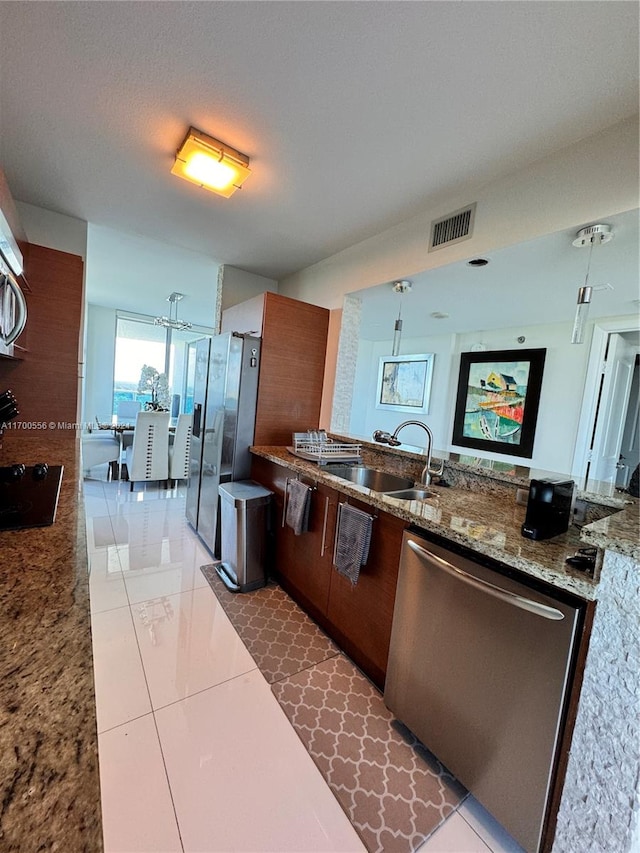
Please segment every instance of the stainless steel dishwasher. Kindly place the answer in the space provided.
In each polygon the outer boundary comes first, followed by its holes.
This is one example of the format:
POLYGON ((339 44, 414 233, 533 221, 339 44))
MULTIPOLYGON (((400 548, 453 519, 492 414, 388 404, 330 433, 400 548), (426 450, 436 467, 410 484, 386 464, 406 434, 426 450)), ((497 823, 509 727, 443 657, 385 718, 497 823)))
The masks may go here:
POLYGON ((550 597, 545 586, 521 582, 523 576, 463 548, 445 547, 443 541, 410 529, 404 533, 384 697, 388 707, 496 818, 527 851, 539 851, 573 666, 576 642, 584 618, 580 600, 569 594, 550 597))

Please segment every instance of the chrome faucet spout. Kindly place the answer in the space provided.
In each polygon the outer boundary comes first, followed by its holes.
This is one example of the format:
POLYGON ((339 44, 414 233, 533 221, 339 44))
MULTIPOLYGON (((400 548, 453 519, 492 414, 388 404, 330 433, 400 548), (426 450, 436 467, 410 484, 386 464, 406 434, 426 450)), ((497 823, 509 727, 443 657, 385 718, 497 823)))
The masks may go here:
POLYGON ((433 442, 433 435, 430 429, 425 423, 415 420, 409 420, 402 423, 397 427, 392 436, 385 440, 391 446, 397 446, 402 443, 398 439, 398 435, 402 429, 408 426, 415 426, 420 427, 426 432, 428 440, 425 450, 427 458, 425 466, 421 474, 420 484, 426 486, 430 485, 431 481, 431 473, 430 473, 433 442))

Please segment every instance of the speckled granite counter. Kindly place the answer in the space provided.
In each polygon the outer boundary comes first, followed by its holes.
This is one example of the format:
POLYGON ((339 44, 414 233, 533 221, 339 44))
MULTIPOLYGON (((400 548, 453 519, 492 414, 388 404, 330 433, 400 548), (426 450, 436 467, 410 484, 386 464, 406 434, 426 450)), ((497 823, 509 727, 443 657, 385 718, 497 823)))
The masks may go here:
MULTIPOLYGON (((333 488, 399 517, 428 531, 434 532, 541 580, 590 600, 595 599, 600 559, 594 577, 568 567, 564 560, 587 542, 603 549, 616 544, 619 550, 628 547, 632 541, 637 551, 637 536, 633 540, 633 525, 637 515, 637 503, 625 513, 618 513, 580 528, 572 525, 566 533, 548 540, 536 542, 522 537, 521 529, 526 507, 516 504, 513 486, 496 487, 476 479, 472 486, 432 487, 438 496, 427 501, 404 501, 387 496, 331 475, 327 469, 295 456, 284 447, 254 447, 251 452, 315 479, 321 479, 333 488), (615 537, 604 535, 614 529, 615 537)), ((364 457, 364 461, 374 467, 399 473, 410 473, 417 478, 416 459, 420 468, 424 463, 424 458, 413 454, 401 454, 375 449, 385 457, 377 459, 364 457)))
POLYGON ((101 818, 85 528, 79 480, 78 449, 76 438, 6 432, 3 439, 0 460, 2 466, 18 462, 30 465, 40 461, 65 465, 56 520, 52 526, 16 531, 0 531, 0 612, 0 732, 2 804, 0 818, 0 850, 5 851, 60 851, 64 853, 99 853, 103 849, 101 818))

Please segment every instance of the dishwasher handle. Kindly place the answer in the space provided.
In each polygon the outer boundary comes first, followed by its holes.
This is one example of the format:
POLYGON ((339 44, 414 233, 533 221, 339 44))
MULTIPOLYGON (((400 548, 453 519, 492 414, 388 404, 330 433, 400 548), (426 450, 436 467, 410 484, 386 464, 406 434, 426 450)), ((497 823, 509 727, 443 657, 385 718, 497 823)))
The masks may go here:
POLYGON ((559 621, 565 618, 563 613, 559 610, 500 588, 488 582, 475 577, 430 552, 412 540, 408 539, 407 544, 418 556, 438 568, 455 577, 463 582, 511 605, 530 612, 549 620, 559 621))

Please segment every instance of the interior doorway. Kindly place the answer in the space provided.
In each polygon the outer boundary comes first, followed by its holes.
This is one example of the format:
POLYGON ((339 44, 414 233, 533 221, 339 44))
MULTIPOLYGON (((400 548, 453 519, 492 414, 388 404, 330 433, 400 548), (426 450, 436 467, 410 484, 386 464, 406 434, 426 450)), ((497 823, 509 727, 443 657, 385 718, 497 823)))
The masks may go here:
POLYGON ((640 462, 638 367, 640 351, 640 323, 637 316, 599 324, 595 326, 585 386, 584 403, 577 438, 573 474, 588 489, 590 483, 607 482, 612 489, 627 489, 633 471, 640 462))
POLYGON ((636 468, 640 463, 640 353, 636 352, 627 412, 623 427, 623 434, 618 465, 618 474, 616 482, 616 487, 626 490, 629 485, 630 478, 636 468))

